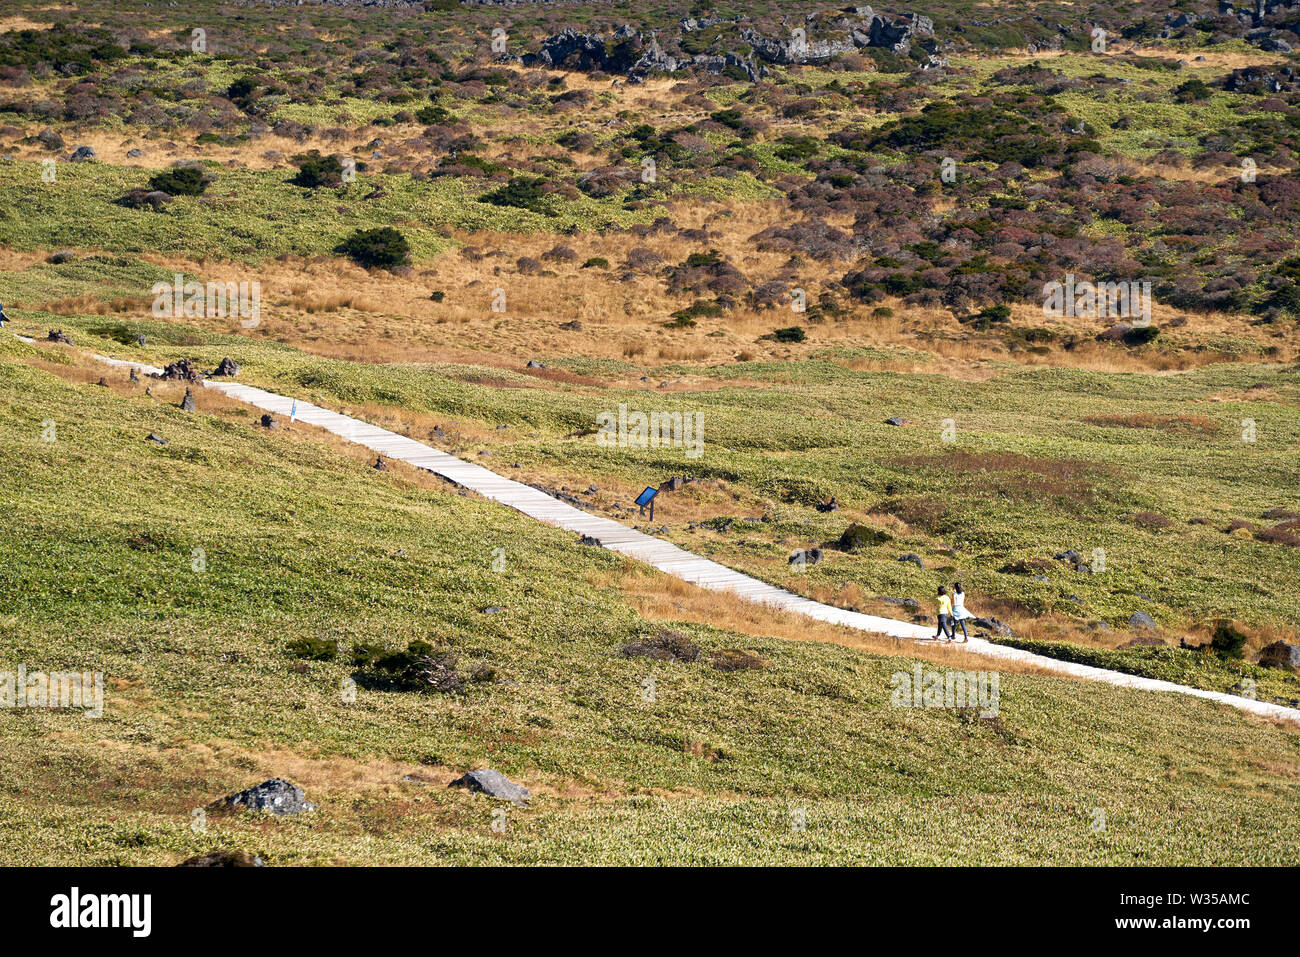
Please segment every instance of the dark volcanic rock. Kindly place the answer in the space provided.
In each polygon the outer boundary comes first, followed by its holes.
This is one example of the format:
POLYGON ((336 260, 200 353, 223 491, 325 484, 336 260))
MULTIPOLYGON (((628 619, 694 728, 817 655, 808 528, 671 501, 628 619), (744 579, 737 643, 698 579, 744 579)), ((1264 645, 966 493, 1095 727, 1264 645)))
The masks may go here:
POLYGON ((261 867, 265 866, 261 857, 253 855, 245 851, 214 851, 207 854, 190 857, 175 866, 182 867, 261 867))
POLYGON ((217 367, 208 375, 212 376, 237 376, 241 370, 241 366, 228 357, 224 357, 217 367))
POLYGON ((195 398, 192 389, 187 387, 185 395, 182 400, 180 407, 183 411, 194 412, 196 407, 195 398))
POLYGON ((448 787, 463 788, 475 793, 482 793, 494 797, 510 801, 518 806, 524 806, 531 796, 529 790, 509 780, 499 772, 492 769, 480 769, 471 771, 450 783, 448 787))
POLYGON ((1290 644, 1279 640, 1267 646, 1259 653, 1259 664, 1264 666, 1296 669, 1300 669, 1300 646, 1290 644))
POLYGON ((158 378, 166 380, 185 381, 200 381, 204 375, 199 371, 191 359, 182 359, 175 362, 169 363, 158 378))
POLYGON ((47 337, 47 341, 71 345, 73 344, 72 340, 61 330, 50 330, 47 337))
POLYGON ((282 778, 273 778, 246 790, 220 799, 209 807, 234 809, 241 808, 265 812, 276 815, 292 815, 316 809, 316 806, 306 801, 304 792, 301 788, 282 778))
POLYGON ((820 564, 824 557, 821 548, 813 548, 796 550, 790 557, 788 561, 789 565, 815 565, 820 564))
POLYGON ((1139 610, 1130 617, 1128 624, 1129 628, 1135 628, 1156 629, 1156 623, 1150 614, 1143 610, 1139 610))

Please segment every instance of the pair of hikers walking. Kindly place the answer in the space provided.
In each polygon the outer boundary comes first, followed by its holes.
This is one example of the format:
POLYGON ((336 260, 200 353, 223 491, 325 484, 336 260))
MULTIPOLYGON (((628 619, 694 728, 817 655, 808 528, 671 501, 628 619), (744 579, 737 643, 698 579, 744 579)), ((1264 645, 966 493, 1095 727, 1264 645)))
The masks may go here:
POLYGON ((944 640, 955 640, 955 625, 959 624, 963 633, 962 642, 968 641, 968 636, 964 620, 971 617, 965 606, 965 595, 960 582, 954 584, 951 597, 944 586, 938 587, 938 629, 934 637, 944 640))

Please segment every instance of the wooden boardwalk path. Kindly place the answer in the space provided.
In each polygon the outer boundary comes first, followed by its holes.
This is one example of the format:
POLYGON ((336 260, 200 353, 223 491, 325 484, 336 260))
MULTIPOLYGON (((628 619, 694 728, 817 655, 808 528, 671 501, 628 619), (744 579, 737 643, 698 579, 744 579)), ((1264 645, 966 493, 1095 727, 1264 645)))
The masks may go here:
MULTIPOLYGON (((903 639, 933 641, 933 631, 927 626, 836 608, 794 594, 684 550, 668 542, 566 504, 541 491, 401 435, 354 418, 257 388, 228 381, 205 379, 202 385, 265 411, 288 418, 296 407, 295 419, 324 429, 386 457, 424 469, 545 523, 596 539, 601 546, 645 563, 685 581, 710 590, 730 592, 745 599, 818 620, 903 639)), ((1031 664, 1053 673, 1130 688, 1186 694, 1226 704, 1259 715, 1300 723, 1300 710, 1251 699, 1064 661, 974 638, 959 647, 988 658, 1031 664)), ((145 373, 161 374, 160 368, 99 356, 95 357, 119 368, 132 366, 145 373)))

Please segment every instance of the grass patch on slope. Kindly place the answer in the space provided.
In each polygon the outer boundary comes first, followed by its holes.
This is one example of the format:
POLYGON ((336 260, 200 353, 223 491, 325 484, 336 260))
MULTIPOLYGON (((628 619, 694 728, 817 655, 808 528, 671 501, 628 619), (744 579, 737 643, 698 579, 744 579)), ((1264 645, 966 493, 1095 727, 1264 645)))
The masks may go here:
POLYGON ((739 636, 698 625, 668 623, 707 651, 741 647, 766 661, 763 669, 725 673, 707 666, 623 658, 619 649, 663 626, 638 619, 616 592, 623 561, 519 515, 402 470, 377 474, 364 456, 342 455, 301 428, 259 431, 252 410, 203 396, 193 415, 142 395, 65 381, 22 362, 38 350, 16 343, 0 363, 0 495, 9 519, 0 530, 0 653, 7 668, 103 670, 109 698, 103 719, 33 709, 0 711, 0 833, 5 863, 165 864, 221 846, 259 851, 271 863, 970 863, 1294 863, 1300 832, 1274 809, 1297 799, 1300 735, 1200 701, 1041 677, 1003 675, 998 720, 973 720, 949 710, 891 708, 890 675, 914 663, 838 647, 739 636), (494 667, 499 677, 457 697, 359 689, 355 704, 342 701, 339 687, 354 670, 346 660, 306 661, 286 653, 294 639, 320 637, 400 648, 415 637, 494 667), (321 810, 289 821, 209 817, 206 834, 191 830, 191 809, 277 773, 301 782, 321 810), (505 834, 492 831, 492 802, 444 787, 456 772, 491 764, 535 791, 531 808, 511 811, 505 834), (1093 834, 1091 813, 1106 808, 1108 830, 1093 834), (494 547, 506 548, 506 572, 493 572, 494 547), (57 442, 40 440, 44 420, 56 421, 57 442), (807 816, 806 832, 790 828, 796 810, 807 816), (170 440, 165 448, 143 440, 150 430, 170 440), (194 548, 204 548, 205 571, 194 571, 194 548), (643 698, 645 679, 656 679, 654 701, 643 698))

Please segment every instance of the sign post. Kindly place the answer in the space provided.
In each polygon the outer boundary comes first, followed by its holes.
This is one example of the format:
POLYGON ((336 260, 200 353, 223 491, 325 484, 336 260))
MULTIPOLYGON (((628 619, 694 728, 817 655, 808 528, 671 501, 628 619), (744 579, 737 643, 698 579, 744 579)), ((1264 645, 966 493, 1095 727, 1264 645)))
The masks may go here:
POLYGON ((641 514, 645 515, 645 509, 648 503, 650 510, 650 521, 654 521, 654 498, 658 493, 658 489, 652 487, 648 487, 636 498, 635 502, 640 508, 641 514))

